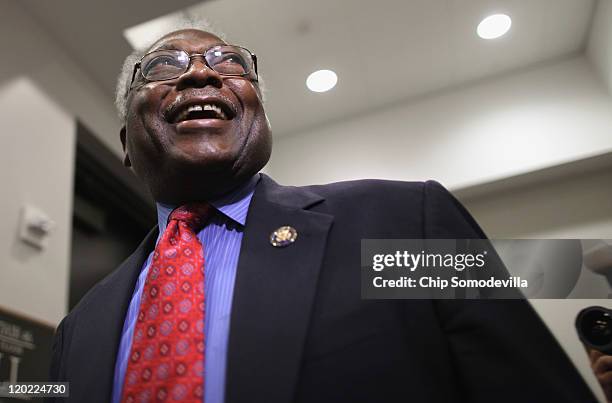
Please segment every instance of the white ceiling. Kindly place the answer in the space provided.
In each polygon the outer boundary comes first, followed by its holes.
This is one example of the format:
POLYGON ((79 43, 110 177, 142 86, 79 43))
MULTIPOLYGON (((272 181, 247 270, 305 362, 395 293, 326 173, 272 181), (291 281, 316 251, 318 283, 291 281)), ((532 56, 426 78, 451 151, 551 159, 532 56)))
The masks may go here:
POLYGON ((267 89, 267 108, 275 135, 285 135, 376 110, 426 94, 583 51, 593 12, 594 0, 422 0, 400 1, 311 0, 307 2, 294 0, 246 0, 240 1, 216 0, 199 3, 185 0, 136 2, 130 1, 83 2, 79 0, 56 0, 52 2, 24 0, 29 10, 111 96, 117 71, 130 47, 122 35, 125 29, 138 25, 138 30, 154 28, 176 18, 176 10, 189 5, 188 14, 203 15, 229 36, 230 41, 248 47, 257 54, 267 89), (507 36, 491 41, 480 40, 475 33, 478 22, 487 15, 500 12, 510 15, 514 23, 507 36), (322 67, 338 72, 339 84, 328 93, 312 93, 305 88, 305 80, 309 73, 322 67), (146 22, 157 17, 155 22, 146 22))

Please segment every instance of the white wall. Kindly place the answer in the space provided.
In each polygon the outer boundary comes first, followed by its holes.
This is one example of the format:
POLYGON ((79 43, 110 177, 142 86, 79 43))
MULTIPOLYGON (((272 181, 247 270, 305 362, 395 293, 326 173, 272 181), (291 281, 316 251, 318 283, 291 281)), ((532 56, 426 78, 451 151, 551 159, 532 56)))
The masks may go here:
POLYGON ((119 124, 110 95, 102 91, 78 65, 28 13, 16 1, 0 0, 0 45, 3 52, 0 67, 0 83, 18 76, 26 76, 61 107, 80 120, 112 150, 121 155, 121 147, 118 136, 119 124))
POLYGON ((612 94, 612 1, 608 0, 599 0, 596 7, 586 53, 589 59, 602 79, 606 84, 612 94))
POLYGON ((117 139, 118 125, 109 96, 102 93, 68 56, 15 1, 0 0, 0 47, 2 51, 0 70, 0 176, 3 189, 0 203, 0 306, 55 326, 65 314, 67 307, 70 243, 72 220, 72 185, 74 172, 75 118, 78 118, 118 153, 121 148, 117 139), (57 224, 47 250, 39 252, 17 241, 17 225, 21 206, 25 203, 33 204, 47 213, 57 224))
POLYGON ((75 120, 48 97, 28 77, 20 77, 0 86, 0 108, 2 118, 0 172, 3 194, 0 200, 0 290, 0 306, 55 326, 65 314, 67 305, 71 226, 71 203, 75 129, 75 120), (40 251, 20 242, 17 238, 20 213, 23 204, 30 204, 39 208, 49 215, 58 225, 49 240, 48 248, 40 251))
POLYGON ((612 150, 612 100, 585 57, 580 56, 553 64, 395 106, 383 111, 291 136, 276 138, 269 172, 282 183, 295 184, 320 183, 357 178, 370 177, 404 180, 418 180, 434 178, 455 189, 519 174, 612 150))
POLYGON ((607 169, 543 182, 474 197, 459 197, 465 206, 474 214, 489 237, 494 238, 516 238, 520 237, 531 238, 612 238, 612 169, 607 169))

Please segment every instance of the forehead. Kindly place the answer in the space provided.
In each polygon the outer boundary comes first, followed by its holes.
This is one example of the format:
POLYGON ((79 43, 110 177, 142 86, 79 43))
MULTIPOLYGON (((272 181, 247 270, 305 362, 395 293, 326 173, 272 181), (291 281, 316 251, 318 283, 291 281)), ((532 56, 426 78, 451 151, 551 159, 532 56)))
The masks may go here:
POLYGON ((160 49, 173 49, 184 50, 188 52, 202 52, 215 45, 225 44, 225 42, 220 38, 211 33, 204 31, 193 29, 186 29, 169 33, 158 40, 148 49, 148 52, 160 49))

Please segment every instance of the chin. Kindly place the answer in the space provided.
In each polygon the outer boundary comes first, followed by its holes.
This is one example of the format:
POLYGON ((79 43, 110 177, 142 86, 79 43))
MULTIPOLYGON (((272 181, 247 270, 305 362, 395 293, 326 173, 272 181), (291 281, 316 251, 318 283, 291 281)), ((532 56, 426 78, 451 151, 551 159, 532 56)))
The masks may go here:
POLYGON ((233 144, 229 145, 223 144, 216 144, 207 142, 194 147, 178 147, 175 151, 167 154, 167 165, 185 168, 199 167, 204 170, 208 169, 216 171, 222 169, 231 168, 240 156, 241 148, 239 144, 233 144))

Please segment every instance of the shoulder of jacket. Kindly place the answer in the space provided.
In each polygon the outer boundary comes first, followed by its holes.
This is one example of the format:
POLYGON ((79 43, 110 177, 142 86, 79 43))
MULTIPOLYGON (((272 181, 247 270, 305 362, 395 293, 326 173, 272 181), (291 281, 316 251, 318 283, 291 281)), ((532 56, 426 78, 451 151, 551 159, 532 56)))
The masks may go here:
POLYGON ((443 198, 449 197, 450 193, 445 187, 435 180, 417 181, 406 181, 371 179, 345 181, 319 185, 301 186, 300 188, 308 190, 324 197, 328 200, 339 199, 337 200, 348 199, 355 200, 372 198, 379 199, 387 197, 398 198, 408 198, 412 200, 421 199, 425 202, 432 199, 443 198))
POLYGON ((404 181, 376 179, 363 179, 337 182, 320 185, 303 186, 301 187, 326 196, 337 194, 359 194, 363 195, 372 194, 380 195, 380 192, 390 191, 409 192, 415 192, 422 193, 426 187, 433 183, 440 185, 434 181, 404 181))

